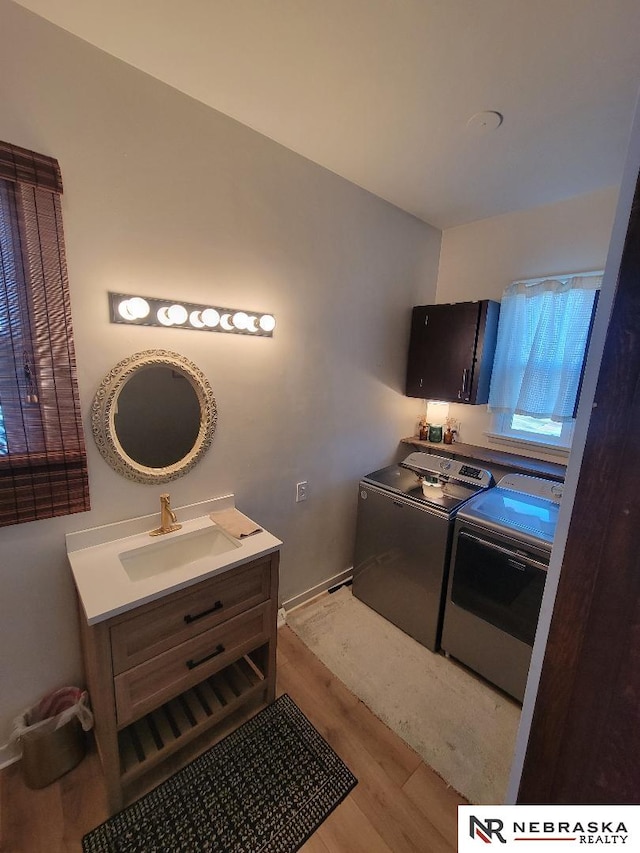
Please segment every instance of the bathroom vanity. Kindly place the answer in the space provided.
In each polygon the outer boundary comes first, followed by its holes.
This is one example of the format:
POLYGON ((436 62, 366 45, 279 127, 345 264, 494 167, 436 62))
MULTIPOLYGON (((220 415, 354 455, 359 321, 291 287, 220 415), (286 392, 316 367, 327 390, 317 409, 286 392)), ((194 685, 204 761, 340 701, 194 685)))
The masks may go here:
POLYGON ((95 717, 95 736, 105 775, 111 813, 181 767, 275 698, 275 667, 279 540, 264 530, 238 540, 213 522, 208 513, 234 504, 231 496, 178 510, 182 529, 154 539, 148 537, 158 515, 67 535, 67 549, 78 592, 82 646, 87 684, 95 717))

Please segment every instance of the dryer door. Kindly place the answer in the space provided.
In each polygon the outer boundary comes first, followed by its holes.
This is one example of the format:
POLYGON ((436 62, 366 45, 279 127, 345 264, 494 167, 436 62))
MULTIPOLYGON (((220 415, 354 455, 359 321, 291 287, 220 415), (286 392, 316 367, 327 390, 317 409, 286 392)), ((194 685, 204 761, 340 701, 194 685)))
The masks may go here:
POLYGON ((535 636, 548 565, 526 550, 512 548, 502 543, 478 536, 461 528, 456 539, 456 549, 451 588, 451 600, 458 606, 531 646, 535 636))

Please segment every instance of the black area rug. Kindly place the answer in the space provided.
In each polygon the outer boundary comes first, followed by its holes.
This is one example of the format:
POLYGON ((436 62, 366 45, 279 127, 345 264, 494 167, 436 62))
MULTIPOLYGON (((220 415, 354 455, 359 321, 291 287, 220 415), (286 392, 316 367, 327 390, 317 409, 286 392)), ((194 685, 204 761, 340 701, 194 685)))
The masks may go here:
POLYGON ((289 697, 285 694, 161 785, 83 837, 84 853, 191 853, 292 853, 300 847, 358 782, 353 775, 289 697))

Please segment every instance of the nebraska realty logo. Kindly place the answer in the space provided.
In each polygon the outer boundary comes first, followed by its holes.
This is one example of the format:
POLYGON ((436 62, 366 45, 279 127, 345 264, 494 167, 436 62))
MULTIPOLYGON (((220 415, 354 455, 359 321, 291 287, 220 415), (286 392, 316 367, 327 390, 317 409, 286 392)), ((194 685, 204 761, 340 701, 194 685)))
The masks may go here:
POLYGON ((503 844, 507 843, 501 832, 504 825, 502 820, 495 818, 486 818, 483 823, 473 813, 469 818, 469 833, 471 838, 477 837, 487 843, 491 843, 494 835, 499 842, 503 844))
POLYGON ((501 851, 517 850, 522 853, 537 846, 539 842, 545 842, 544 851, 550 853, 555 849, 566 850, 572 846, 588 845, 599 850, 603 845, 624 846, 626 850, 640 850, 640 806, 458 806, 458 853, 478 852, 485 845, 492 845, 501 851))

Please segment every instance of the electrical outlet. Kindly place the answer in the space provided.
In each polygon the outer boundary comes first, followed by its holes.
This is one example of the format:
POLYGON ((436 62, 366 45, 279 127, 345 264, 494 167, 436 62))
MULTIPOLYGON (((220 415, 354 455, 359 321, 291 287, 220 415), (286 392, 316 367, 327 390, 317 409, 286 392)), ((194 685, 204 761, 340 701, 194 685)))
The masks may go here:
POLYGON ((296 484, 296 502, 306 501, 307 497, 308 485, 308 481, 303 481, 296 484))

